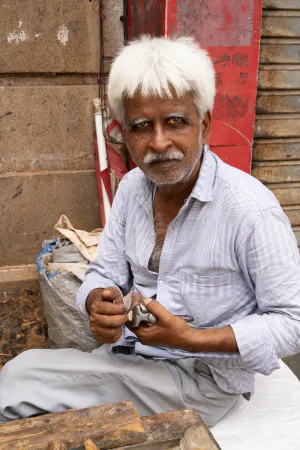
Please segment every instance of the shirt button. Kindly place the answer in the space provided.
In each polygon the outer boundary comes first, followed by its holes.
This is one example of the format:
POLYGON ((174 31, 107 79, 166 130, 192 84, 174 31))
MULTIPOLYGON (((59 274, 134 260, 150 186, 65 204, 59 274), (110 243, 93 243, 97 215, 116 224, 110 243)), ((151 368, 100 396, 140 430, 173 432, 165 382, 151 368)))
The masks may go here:
POLYGON ((161 285, 161 286, 165 284, 165 281, 163 280, 159 280, 159 285, 161 285))

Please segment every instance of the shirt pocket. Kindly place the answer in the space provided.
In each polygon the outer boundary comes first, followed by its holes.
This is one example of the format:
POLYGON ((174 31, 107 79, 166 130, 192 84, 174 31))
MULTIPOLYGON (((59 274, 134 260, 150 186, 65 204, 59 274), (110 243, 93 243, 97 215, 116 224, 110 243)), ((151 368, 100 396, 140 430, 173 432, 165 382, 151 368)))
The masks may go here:
POLYGON ((180 296, 182 305, 182 309, 188 315, 194 317, 193 325, 197 327, 204 327, 215 326, 229 319, 232 315, 235 303, 235 273, 230 271, 212 275, 208 274, 202 275, 191 271, 187 269, 180 269, 180 296))

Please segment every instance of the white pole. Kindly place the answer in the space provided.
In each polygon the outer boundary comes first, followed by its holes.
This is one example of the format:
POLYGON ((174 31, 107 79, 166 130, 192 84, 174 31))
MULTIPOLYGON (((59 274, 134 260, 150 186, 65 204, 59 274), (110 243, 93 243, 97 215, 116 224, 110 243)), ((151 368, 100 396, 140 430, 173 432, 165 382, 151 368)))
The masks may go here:
MULTIPOLYGON (((107 156, 105 140, 103 133, 103 121, 101 103, 101 99, 97 98, 93 100, 95 114, 94 112, 96 133, 98 149, 99 160, 100 172, 108 168, 107 156)), ((111 211, 111 206, 106 189, 102 180, 101 179, 101 184, 103 196, 104 211, 105 217, 105 221, 107 221, 110 215, 111 211)))

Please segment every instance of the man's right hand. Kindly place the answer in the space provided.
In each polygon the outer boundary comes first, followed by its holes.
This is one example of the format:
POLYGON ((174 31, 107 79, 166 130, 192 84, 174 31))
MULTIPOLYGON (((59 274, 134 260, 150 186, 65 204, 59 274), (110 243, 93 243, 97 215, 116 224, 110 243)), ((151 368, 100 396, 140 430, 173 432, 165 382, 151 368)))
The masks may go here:
POLYGON ((90 326, 94 339, 103 343, 114 343, 118 341, 122 334, 122 326, 126 323, 128 319, 123 301, 123 298, 118 288, 113 286, 103 289, 96 289, 90 292, 86 302, 86 307, 90 317, 90 326))

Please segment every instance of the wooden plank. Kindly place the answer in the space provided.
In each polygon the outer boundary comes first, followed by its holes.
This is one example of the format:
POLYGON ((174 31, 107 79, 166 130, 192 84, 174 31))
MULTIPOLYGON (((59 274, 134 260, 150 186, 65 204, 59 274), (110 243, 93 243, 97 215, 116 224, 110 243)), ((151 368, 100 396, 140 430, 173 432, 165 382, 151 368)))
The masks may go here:
POLYGON ((274 91, 270 90, 268 91, 260 91, 258 92, 256 108, 257 113, 296 113, 300 112, 300 91, 274 91))
MULTIPOLYGON (((203 434, 210 440, 211 448, 212 450, 220 448, 208 428, 199 415, 194 411, 190 409, 184 409, 186 410, 173 411, 153 416, 143 417, 142 419, 145 431, 146 439, 142 444, 137 444, 124 447, 120 447, 116 450, 132 449, 137 450, 156 450, 169 449, 179 445, 180 440, 188 429, 192 426, 196 426, 202 428, 203 434)), ((202 447, 205 449, 208 447, 202 447)))
POLYGON ((11 422, 0 425, 0 434, 1 450, 17 450, 21 449, 40 450, 46 450, 49 444, 54 441, 58 441, 70 448, 78 447, 81 443, 83 448, 84 441, 91 438, 103 449, 114 448, 119 445, 135 443, 145 440, 144 429, 141 418, 136 410, 129 401, 117 403, 81 409, 74 409, 59 413, 45 415, 11 422))
POLYGON ((300 160, 300 138, 287 138, 285 139, 256 139, 254 143, 253 152, 253 161, 267 161, 290 160, 300 160))
POLYGON ((261 36, 268 37, 300 37, 300 11, 263 11, 262 25, 261 36))
POLYGON ((296 162, 292 161, 288 161, 284 162, 259 162, 253 163, 252 168, 252 175, 259 180, 264 183, 279 183, 300 182, 300 161, 296 162))
POLYGON ((286 137, 290 138, 295 137, 300 137, 300 114, 296 114, 292 115, 291 114, 275 115, 256 115, 255 132, 255 138, 279 138, 286 137))
POLYGON ((258 80, 258 88, 261 89, 300 89, 300 65, 281 65, 261 65, 259 69, 258 80))
POLYGON ((289 219, 291 223, 292 227, 296 227, 300 226, 300 205, 297 205, 293 206, 289 206, 282 208, 289 219))
POLYGON ((261 38, 260 57, 260 64, 266 64, 270 63, 275 64, 299 64, 300 58, 300 39, 261 38))
POLYGON ((263 8, 268 9, 277 9, 281 10, 296 9, 300 9, 300 0, 263 0, 263 8))
POLYGON ((282 206, 287 206, 298 205, 300 200, 300 184, 298 183, 283 183, 281 184, 268 184, 266 185, 273 193, 281 205, 282 206))

